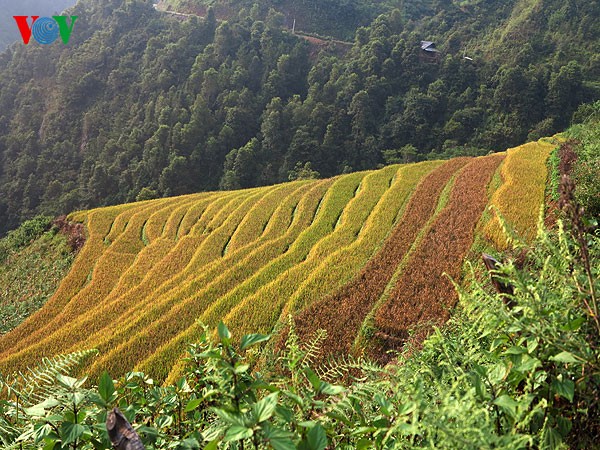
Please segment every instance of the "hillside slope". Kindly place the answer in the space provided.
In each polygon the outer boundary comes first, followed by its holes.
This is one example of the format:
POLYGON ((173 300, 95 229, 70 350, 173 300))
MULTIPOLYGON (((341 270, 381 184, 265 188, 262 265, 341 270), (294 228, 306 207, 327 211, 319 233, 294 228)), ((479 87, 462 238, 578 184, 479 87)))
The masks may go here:
POLYGON ((287 182, 290 173, 307 163, 324 178, 354 171, 371 170, 383 164, 483 155, 566 129, 580 105, 600 98, 600 57, 594 50, 600 45, 600 3, 578 0, 384 1, 333 0, 292 2, 321 19, 335 13, 340 5, 404 6, 358 28, 342 52, 296 36, 267 7, 293 4, 287 0, 188 2, 198 4, 228 5, 233 12, 226 22, 213 17, 181 16, 156 11, 147 0, 81 0, 71 9, 79 18, 68 45, 15 45, 0 55, 0 217, 0 235, 38 214, 57 215, 76 210, 210 190, 247 188, 287 182), (421 50, 421 40, 434 40, 439 51, 432 56, 421 50))
POLYGON ((204 193, 121 205, 72 214, 71 219, 85 222, 89 235, 72 268, 50 301, 15 330, 0 338, 0 372, 25 369, 46 356, 88 348, 100 349, 100 355, 85 372, 95 375, 108 368, 115 376, 138 367, 159 379, 165 379, 187 345, 202 333, 200 321, 212 327, 223 319, 238 337, 248 331, 270 332, 290 314, 297 315, 301 333, 325 327, 332 341, 331 352, 362 351, 355 343, 367 324, 379 338, 372 342, 377 354, 397 347, 417 324, 445 321, 457 298, 445 273, 459 281, 463 261, 478 234, 497 240, 498 229, 484 226, 484 211, 490 202, 502 208, 502 195, 492 195, 491 179, 504 178, 501 188, 518 185, 523 193, 519 199, 522 207, 507 217, 525 237, 543 205, 547 158, 554 145, 541 140, 492 156, 425 162, 339 176, 331 179, 298 181, 274 186, 219 193, 204 193), (524 161, 539 177, 531 177, 528 172, 514 169, 524 161))

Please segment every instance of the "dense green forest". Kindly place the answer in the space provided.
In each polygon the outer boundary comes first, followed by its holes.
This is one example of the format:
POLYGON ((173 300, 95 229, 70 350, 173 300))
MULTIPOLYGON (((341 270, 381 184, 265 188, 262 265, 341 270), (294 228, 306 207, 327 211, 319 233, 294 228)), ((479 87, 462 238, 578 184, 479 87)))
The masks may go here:
MULTIPOLYGON (((219 1, 201 17, 184 18, 154 10, 150 2, 139 0, 82 0, 72 9, 79 18, 69 45, 14 45, 0 56, 0 233, 15 227, 23 220, 39 213, 52 215, 81 208, 191 192, 269 184, 293 178, 308 163, 313 175, 326 176, 401 161, 485 153, 565 129, 579 105, 600 98, 600 57, 595 50, 600 42, 600 4, 581 0, 439 1, 368 2, 330 1, 332 8, 368 8, 367 18, 381 10, 386 12, 355 31, 351 46, 317 45, 290 33, 285 15, 272 8, 287 2, 264 2, 253 8, 240 8, 221 22, 215 14, 219 1), (421 40, 435 41, 439 53, 422 52, 421 40)), ((351 14, 338 16, 339 30, 318 28, 314 31, 348 39, 347 31, 359 25, 351 14)), ((315 2, 294 2, 307 18, 315 16, 315 2)))
POLYGON ((0 11, 2 11, 0 18, 0 52, 11 43, 19 41, 21 38, 18 28, 12 16, 17 15, 25 15, 29 16, 33 15, 44 16, 59 14, 67 8, 75 4, 76 0, 19 0, 18 2, 13 0, 0 0, 0 11))

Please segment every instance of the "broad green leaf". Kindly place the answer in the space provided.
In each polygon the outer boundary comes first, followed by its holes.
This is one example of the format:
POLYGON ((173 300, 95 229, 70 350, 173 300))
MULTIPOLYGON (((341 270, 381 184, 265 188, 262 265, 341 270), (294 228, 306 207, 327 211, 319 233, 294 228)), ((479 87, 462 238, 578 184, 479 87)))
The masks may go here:
POLYGON ((180 443, 178 448, 184 450, 198 450, 201 448, 199 443, 198 440, 192 437, 190 437, 185 439, 180 443))
POLYGON ((161 415, 156 419, 155 423, 157 428, 161 429, 169 427, 173 422, 173 417, 169 415, 161 415))
POLYGON ((566 363, 577 363, 578 361, 574 356, 572 353, 565 351, 562 352, 549 358, 552 361, 566 363))
POLYGON ((239 364, 241 365, 237 365, 234 369, 234 373, 239 374, 245 373, 249 368, 250 366, 247 364, 239 364))
POLYGON ((100 377, 98 387, 98 392, 101 398, 108 404, 114 401, 113 395, 115 391, 114 383, 112 378, 105 370, 100 377))
POLYGON ((222 409, 218 408, 211 408, 212 411, 227 424, 230 425, 245 426, 243 418, 240 414, 235 413, 231 413, 222 409))
POLYGON ((252 409, 256 422, 258 423, 262 422, 271 418, 274 412, 277 405, 278 393, 272 393, 253 405, 252 404, 252 409))
POLYGON ((516 410, 518 403, 508 395, 502 395, 494 400, 494 404, 498 406, 506 413, 511 417, 514 418, 516 417, 516 410))
POLYGON ((527 350, 530 354, 538 347, 539 343, 539 339, 538 337, 532 336, 527 339, 527 350))
POLYGON ((240 345, 240 350, 244 350, 249 347, 266 341, 270 339, 271 335, 255 334, 249 334, 242 337, 240 345))
POLYGON ((370 440, 365 438, 361 438, 357 443, 357 447, 356 445, 357 450, 365 450, 370 449, 374 447, 373 442, 370 440))
POLYGON ((317 424, 308 432, 307 437, 307 442, 311 450, 324 450, 327 445, 327 438, 325 430, 320 424, 317 424))
POLYGON ((571 379, 564 380, 554 379, 551 384, 552 390, 557 394, 571 402, 573 401, 574 395, 575 384, 571 379))
POLYGON ((326 395, 337 395, 342 393, 346 390, 343 386, 337 385, 332 385, 328 383, 324 382, 323 381, 318 391, 326 395))
POLYGON ((289 398, 290 399, 299 406, 302 407, 304 406, 304 402, 302 398, 302 397, 299 396, 288 391, 282 391, 282 394, 289 398))
POLYGON ((505 351, 504 354, 511 355, 517 355, 527 353, 527 351, 525 348, 518 346, 512 346, 505 351))
POLYGON ((44 417, 45 415, 45 409, 43 403, 41 403, 25 409, 25 412, 28 416, 33 417, 44 417))
POLYGON ((229 428, 226 433, 224 439, 225 442, 235 441, 240 440, 247 439, 252 437, 254 433, 252 429, 243 426, 235 425, 229 428))
POLYGON ((545 431, 543 437, 543 448, 551 450, 560 448, 562 441, 563 441, 559 431, 552 427, 548 427, 545 431))
POLYGON ((355 436, 366 434, 370 434, 378 430, 378 428, 377 427, 369 426, 362 426, 354 429, 351 434, 355 436))
POLYGON ((191 399, 187 404, 185 408, 185 412, 190 412, 197 408, 203 401, 203 399, 191 399))
POLYGON ((208 444, 204 447, 204 450, 216 450, 220 441, 219 439, 214 439, 208 444))
POLYGON ((574 331, 579 330, 580 326, 584 324, 586 319, 583 317, 581 317, 568 322, 560 328, 566 331, 574 331))
POLYGON ((76 388, 77 386, 77 381, 79 381, 75 378, 60 374, 58 374, 57 376, 56 374, 56 379, 59 383, 61 385, 66 388, 71 390, 76 388))
POLYGON ((304 369, 304 372, 308 380, 311 384, 314 389, 318 390, 321 385, 321 381, 314 371, 313 371, 308 367, 304 369))
POLYGON ((72 443, 79 439, 86 432, 87 428, 81 424, 77 424, 69 422, 63 422, 61 426, 61 433, 63 444, 67 444, 72 443))
POLYGON ((292 439, 292 434, 286 431, 282 430, 278 428, 267 426, 264 430, 265 437, 272 446, 274 450, 296 450, 296 447, 292 439))
POLYGON ((221 339, 224 343, 228 343, 231 339, 231 334, 226 325, 222 322, 221 321, 218 325, 218 334, 221 339))
POLYGON ((402 405, 399 409, 398 414, 400 416, 407 415, 411 413, 415 410, 417 406, 415 402, 407 402, 402 405))

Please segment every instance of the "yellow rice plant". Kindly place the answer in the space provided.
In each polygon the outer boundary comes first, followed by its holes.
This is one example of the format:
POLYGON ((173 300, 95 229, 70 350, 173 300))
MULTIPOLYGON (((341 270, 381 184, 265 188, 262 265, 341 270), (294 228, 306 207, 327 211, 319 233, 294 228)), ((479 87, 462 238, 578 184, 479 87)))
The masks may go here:
MULTIPOLYGON (((144 328, 144 321, 148 315, 152 316, 150 322, 154 321, 170 311, 173 302, 180 301, 183 297, 201 289, 209 281, 218 275, 225 280, 225 288, 231 287, 223 273, 244 255, 248 253, 247 247, 215 262, 210 265, 203 271, 198 274, 198 284, 189 286, 190 291, 186 292, 181 290, 175 289, 161 295, 151 296, 141 301, 135 308, 138 312, 132 310, 125 312, 129 319, 126 326, 122 327, 118 332, 97 341, 93 341, 93 336, 84 344, 82 348, 86 348, 91 346, 103 348, 106 345, 108 349, 117 344, 129 334, 134 333, 133 328, 144 328)), ((281 204, 279 210, 283 209, 287 206, 287 212, 283 211, 283 215, 279 214, 282 218, 290 215, 290 211, 298 200, 300 192, 293 193, 297 198, 293 204, 287 205, 285 201, 281 204)), ((245 265, 246 270, 251 270, 249 265, 245 265)), ((285 224, 284 218, 281 224, 285 224)))
POLYGON ((190 233, 193 226, 199 222, 209 204, 214 202, 221 198, 226 197, 231 194, 224 192, 215 193, 213 192, 208 193, 206 198, 193 204, 186 212, 179 225, 175 239, 176 239, 180 236, 184 236, 190 233))
POLYGON ((172 213, 164 223, 160 235, 162 238, 176 241, 179 234, 179 230, 183 220, 191 208, 201 203, 205 205, 214 198, 214 195, 203 195, 205 196, 195 198, 192 200, 186 202, 174 210, 172 213))
POLYGON ((154 240, 147 246, 142 249, 138 254, 133 264, 124 272, 115 288, 106 299, 115 298, 127 295, 129 291, 139 285, 146 276, 158 262, 162 260, 172 250, 175 245, 174 241, 167 239, 159 238, 154 240))
MULTIPOLYGON (((88 313, 91 319, 97 314, 109 316, 116 313, 120 314, 148 299, 154 294, 160 292, 161 287, 166 290, 165 283, 169 283, 174 275, 182 272, 186 267, 198 249, 208 235, 192 236, 187 235, 181 238, 161 260, 154 260, 148 255, 140 255, 138 264, 151 266, 150 270, 144 276, 141 283, 126 292, 117 292, 125 297, 122 299, 117 296, 112 296, 104 301, 102 305, 98 305, 98 310, 93 310, 88 313)), ((203 207, 203 212, 199 218, 196 225, 201 228, 208 224, 218 212, 224 209, 230 211, 229 207, 233 206, 230 195, 225 194, 206 205, 203 201, 199 202, 203 207)))
POLYGON ((442 161, 431 161, 421 163, 402 166, 398 168, 391 186, 383 195, 359 232, 356 241, 346 247, 340 249, 323 258, 317 267, 311 272, 309 277, 300 284, 286 305, 282 313, 282 319, 286 322, 288 313, 293 313, 305 307, 317 299, 326 295, 348 282, 366 263, 382 244, 401 214, 410 196, 421 179, 436 167, 440 165, 442 161))
MULTIPOLYGON (((74 330, 86 331, 86 338, 96 332, 106 336, 105 326, 101 326, 99 320, 94 320, 95 316, 102 319, 104 323, 121 322, 127 322, 138 313, 144 314, 147 304, 150 309, 155 307, 154 298, 151 293, 137 290, 139 300, 142 304, 130 302, 136 290, 129 291, 126 289, 137 286, 126 285, 121 277, 120 285, 95 309, 89 312, 82 320, 71 323, 70 327, 71 331, 70 335, 74 336, 74 330)), ((139 282, 144 281, 144 274, 139 271, 136 266, 142 268, 156 263, 156 255, 154 251, 142 252, 138 255, 136 262, 124 275, 125 279, 130 275, 139 282)), ((156 242, 162 244, 154 250, 159 253, 166 254, 174 244, 172 240, 162 239, 156 242)), ((178 248, 189 248, 190 239, 193 243, 194 238, 189 238, 182 238, 183 244, 178 248)), ((76 341, 67 337, 67 342, 62 338, 63 345, 76 345, 82 340, 76 341)), ((235 221, 236 214, 241 215, 240 207, 226 219, 235 221)), ((177 273, 177 268, 171 267, 165 268, 163 264, 163 269, 170 274, 177 273)), ((109 336, 113 337, 115 333, 111 332, 109 336)), ((146 248, 154 248, 153 244, 146 248)), ((195 244, 192 248, 199 248, 195 244)), ((157 277, 152 277, 153 282, 157 277)), ((248 199, 243 203, 248 203, 248 199)), ((202 239, 202 244, 206 240, 202 239)))
MULTIPOLYGON (((304 227, 298 238, 294 240, 288 248, 284 248, 282 254, 273 259, 264 267, 250 278, 239 284, 233 284, 235 288, 210 305, 205 313, 201 316, 201 320, 206 323, 216 322, 236 305, 265 285, 270 283, 283 273, 291 269, 297 264, 306 258, 311 248, 324 236, 332 232, 342 212, 348 203, 353 197, 365 173, 360 173, 339 177, 328 191, 318 208, 316 215, 308 227, 304 227)), ((191 321, 191 326, 180 335, 169 333, 176 336, 146 361, 139 365, 145 370, 155 370, 159 367, 166 367, 165 360, 172 364, 180 355, 185 346, 185 342, 192 340, 198 336, 199 328, 197 323, 191 321)), ((157 374, 164 378, 166 373, 157 374)), ((270 245, 264 250, 269 251, 270 245)))
MULTIPOLYGON (((88 237, 87 242, 76 262, 77 267, 81 256, 86 257, 81 266, 71 271, 49 302, 49 308, 42 308, 39 313, 32 316, 32 321, 28 335, 23 337, 10 349, 14 353, 32 344, 35 348, 45 348, 51 340, 51 335, 76 319, 80 315, 89 315, 89 310, 96 306, 112 289, 135 259, 135 253, 115 252, 114 247, 125 247, 122 243, 128 243, 140 238, 140 228, 133 229, 144 217, 151 208, 164 203, 164 202, 144 202, 143 206, 123 208, 108 208, 109 212, 98 210, 89 213, 89 222, 94 232, 88 237), (81 283, 77 292, 70 298, 62 298, 58 306, 57 295, 62 295, 63 284, 68 283, 72 273, 79 275, 76 282, 81 283), (104 234, 109 227, 108 235, 112 235, 116 242, 106 251, 106 240, 104 234), (109 226, 111 212, 115 214, 119 213, 112 223, 119 222, 118 227, 109 226), (123 228, 122 234, 117 234, 116 229, 121 229, 121 223, 123 228), (88 269, 86 273, 82 272, 81 268, 88 269), (89 253, 88 248, 93 250, 93 255, 89 253), (85 276, 85 280, 81 280, 81 276, 85 276)), ((31 349, 29 353, 45 355, 45 353, 35 353, 35 349, 31 349)))
POLYGON ((257 202, 253 209, 246 215, 233 234, 227 244, 224 254, 233 252, 253 242, 257 239, 261 237, 269 223, 275 211, 280 204, 282 200, 286 198, 300 186, 308 182, 303 182, 285 183, 268 192, 260 199, 257 202))
MULTIPOLYGON (((492 197, 491 206, 497 208, 509 227, 513 229, 517 236, 528 241, 535 236, 540 209, 544 203, 544 196, 547 174, 546 161, 554 147, 552 143, 541 141, 526 144, 508 150, 506 158, 501 169, 501 174, 504 182, 492 197)), ((493 216, 485 228, 484 232, 486 237, 500 250, 507 249, 509 242, 509 238, 505 233, 494 209, 493 216)))
POLYGON ((34 332, 23 341, 23 345, 20 345, 0 360, 0 372, 7 373, 18 371, 24 371, 34 362, 40 361, 45 356, 63 353, 64 341, 58 338, 64 336, 69 340, 72 336, 69 324, 80 316, 86 314, 86 310, 90 308, 90 304, 83 304, 77 297, 93 303, 94 296, 101 298, 109 293, 114 272, 119 270, 124 271, 134 259, 134 255, 124 254, 115 254, 106 250, 107 257, 111 258, 112 266, 103 265, 94 269, 94 276, 99 279, 106 278, 108 282, 105 286, 100 283, 90 284, 73 300, 75 307, 69 307, 71 303, 67 304, 61 313, 55 316, 53 320, 46 325, 40 324, 34 332), (87 289, 88 296, 80 294, 87 289))
POLYGON ((111 228, 113 222, 120 213, 129 207, 124 205, 119 208, 115 207, 93 210, 87 213, 88 228, 90 231, 85 244, 78 254, 71 269, 50 300, 39 310, 18 327, 10 332, 0 337, 0 358, 6 351, 14 351, 18 348, 23 348, 28 338, 35 330, 51 321, 55 316, 61 312, 66 304, 86 285, 95 265, 105 248, 103 241, 105 236, 111 228))
MULTIPOLYGON (((121 277, 119 283, 113 294, 109 291, 101 294, 95 291, 83 292, 88 299, 90 295, 96 295, 96 304, 92 305, 79 317, 71 319, 68 329, 55 330, 52 339, 62 345, 66 349, 87 338, 94 332, 103 332, 107 327, 112 327, 112 320, 136 305, 131 303, 132 298, 145 299, 149 296, 147 290, 135 292, 132 288, 128 290, 121 277)), ((179 241, 178 245, 158 264, 152 258, 154 252, 149 252, 136 258, 136 254, 120 253, 117 257, 111 251, 113 246, 124 247, 123 243, 118 238, 106 253, 99 261, 97 267, 104 267, 102 263, 106 262, 107 266, 115 257, 120 261, 116 270, 126 274, 130 273, 135 276, 134 272, 129 272, 133 260, 142 267, 151 265, 155 268, 159 267, 162 271, 151 270, 141 279, 146 279, 151 274, 152 286, 158 287, 156 283, 160 280, 168 281, 168 277, 182 269, 185 265, 184 261, 188 260, 197 248, 204 238, 187 238, 179 241), (129 268, 125 264, 128 260, 129 268), (190 257, 186 258, 186 252, 190 257)), ((140 225, 144 216, 143 211, 130 218, 125 234, 131 229, 130 236, 123 242, 128 243, 140 237, 140 225), (137 233, 132 232, 137 229, 137 233)), ((158 253, 163 252, 164 247, 172 247, 173 241, 166 242, 163 240, 159 247, 154 248, 158 253)), ((105 279, 104 285, 108 283, 107 276, 95 276, 91 278, 105 279)), ((77 298, 77 304, 86 303, 86 298, 77 298)), ((38 343, 37 348, 46 344, 38 343)))
POLYGON ((85 223, 87 219, 89 212, 90 211, 74 211, 67 215, 67 219, 70 221, 74 222, 85 223))
MULTIPOLYGON (((286 210, 273 217, 283 225, 287 225, 290 216, 294 216, 292 225, 282 237, 272 240, 266 241, 244 258, 238 261, 236 256, 247 247, 228 255, 224 260, 229 259, 229 269, 221 270, 220 274, 210 283, 206 287, 198 286, 198 291, 192 297, 180 298, 181 295, 190 293, 174 292, 170 294, 176 297, 167 299, 169 303, 150 311, 151 317, 145 317, 139 325, 141 339, 131 345, 125 344, 118 350, 119 354, 140 352, 140 345, 149 357, 153 352, 152 346, 156 344, 156 337, 160 338, 160 343, 165 342, 191 324, 214 299, 241 284, 243 280, 251 276, 271 259, 282 254, 294 240, 300 232, 310 224, 318 203, 327 187, 331 184, 332 180, 324 180, 303 186, 291 195, 301 194, 311 188, 308 194, 303 196, 299 204, 295 207, 296 202, 288 204, 286 210), (166 311, 161 317, 160 313, 166 305, 166 311), (160 314, 157 318, 154 310, 160 314)), ((108 355, 91 368, 93 373, 98 370, 102 370, 108 365, 116 370, 122 370, 121 363, 108 355)))
POLYGON ((155 240, 160 238, 163 234, 168 222, 169 222, 174 215, 177 222, 182 221, 183 215, 188 211, 189 207, 199 201, 191 196, 182 196, 180 197, 172 198, 166 207, 159 209, 151 214, 147 220, 142 231, 142 240, 147 243, 150 243, 155 240))
POLYGON ((355 241, 366 221, 384 194, 388 190, 392 179, 398 167, 392 166, 385 169, 370 173, 364 178, 359 191, 348 203, 339 217, 331 233, 327 234, 320 240, 313 245, 305 259, 283 273, 275 280, 262 288, 253 295, 248 297, 235 307, 225 316, 224 321, 240 336, 249 332, 248 326, 255 326, 259 332, 269 332, 280 317, 282 310, 299 286, 328 256, 349 246, 355 241))

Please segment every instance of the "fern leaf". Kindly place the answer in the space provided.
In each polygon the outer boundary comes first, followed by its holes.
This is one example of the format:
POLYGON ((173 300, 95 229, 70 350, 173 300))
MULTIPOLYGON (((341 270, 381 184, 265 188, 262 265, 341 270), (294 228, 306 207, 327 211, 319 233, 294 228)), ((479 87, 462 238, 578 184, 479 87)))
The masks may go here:
POLYGON ((35 405, 52 396, 56 393, 58 388, 55 382, 57 375, 67 375, 74 369, 85 361, 90 356, 97 354, 97 350, 93 349, 64 355, 60 355, 50 358, 44 358, 40 364, 34 369, 30 369, 25 373, 20 373, 7 376, 0 376, 0 392, 6 392, 9 397, 16 396, 23 407, 27 407, 35 405))

